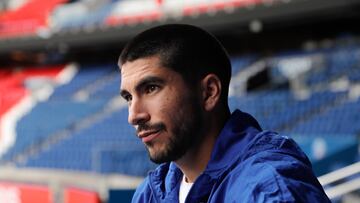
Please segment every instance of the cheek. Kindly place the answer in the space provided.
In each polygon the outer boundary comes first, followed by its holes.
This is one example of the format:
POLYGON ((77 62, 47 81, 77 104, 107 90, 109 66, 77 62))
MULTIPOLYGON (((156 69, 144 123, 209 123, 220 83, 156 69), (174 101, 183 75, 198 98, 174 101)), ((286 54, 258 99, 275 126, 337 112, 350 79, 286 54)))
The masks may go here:
POLYGON ((153 122, 157 122, 162 121, 160 122, 165 122, 170 118, 171 120, 171 115, 173 115, 176 110, 176 106, 177 104, 175 99, 171 98, 171 96, 162 95, 158 95, 158 97, 147 100, 146 104, 148 112, 150 113, 153 119, 153 122))
POLYGON ((178 125, 182 123, 184 119, 188 119, 187 117, 191 115, 189 115, 192 111, 192 110, 190 106, 191 102, 188 98, 184 97, 178 97, 176 98, 170 102, 168 102, 172 104, 166 107, 166 109, 169 115, 168 115, 172 121, 176 122, 177 124, 178 125))
POLYGON ((176 100, 171 99, 169 96, 165 96, 158 104, 159 104, 160 113, 161 111, 162 115, 167 115, 168 118, 171 118, 171 114, 172 116, 176 111, 177 105, 176 100))
POLYGON ((181 98, 177 97, 173 97, 167 96, 169 97, 164 97, 163 101, 161 101, 161 106, 159 106, 160 112, 164 120, 163 121, 163 122, 167 123, 168 127, 172 128, 175 126, 173 125, 178 125, 179 119, 179 117, 183 117, 184 110, 186 103, 185 105, 181 98), (173 123, 175 122, 176 124, 173 123))
POLYGON ((181 122, 184 117, 189 114, 189 110, 191 110, 190 105, 192 101, 191 100, 195 99, 188 95, 179 93, 178 90, 172 89, 174 90, 169 90, 162 92, 151 99, 148 100, 147 103, 148 110, 151 114, 152 118, 152 122, 163 122, 171 128, 174 127, 174 122, 181 122))

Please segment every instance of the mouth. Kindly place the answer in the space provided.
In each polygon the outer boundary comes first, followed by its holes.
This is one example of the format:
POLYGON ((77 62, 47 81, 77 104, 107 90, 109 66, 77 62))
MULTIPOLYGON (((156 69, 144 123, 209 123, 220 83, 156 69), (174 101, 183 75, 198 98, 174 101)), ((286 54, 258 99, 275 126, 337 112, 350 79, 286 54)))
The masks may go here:
POLYGON ((154 130, 156 131, 152 130, 154 131, 147 131, 139 133, 138 136, 142 141, 142 142, 146 143, 151 141, 153 140, 160 135, 161 131, 162 130, 154 130))

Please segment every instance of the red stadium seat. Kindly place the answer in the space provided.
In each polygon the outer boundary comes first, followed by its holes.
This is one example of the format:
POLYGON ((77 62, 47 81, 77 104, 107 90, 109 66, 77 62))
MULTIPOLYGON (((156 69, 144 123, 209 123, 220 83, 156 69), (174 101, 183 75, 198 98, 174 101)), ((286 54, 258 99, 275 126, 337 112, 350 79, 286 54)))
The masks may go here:
POLYGON ((10 11, 5 12, 0 15, 0 37, 11 37, 25 35, 30 35, 35 34, 38 29, 43 27, 47 27, 48 23, 47 22, 47 18, 51 11, 59 4, 66 2, 68 0, 49 0, 45 1, 41 0, 32 0, 22 6, 16 10, 10 11))

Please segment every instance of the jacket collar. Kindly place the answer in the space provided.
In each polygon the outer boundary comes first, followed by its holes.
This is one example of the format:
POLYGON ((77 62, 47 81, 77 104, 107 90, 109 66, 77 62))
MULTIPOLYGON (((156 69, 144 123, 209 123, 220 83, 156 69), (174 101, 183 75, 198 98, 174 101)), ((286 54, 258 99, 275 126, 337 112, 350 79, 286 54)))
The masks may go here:
POLYGON ((215 143, 214 148, 212 152, 211 158, 204 172, 210 174, 214 171, 221 169, 227 168, 230 163, 234 162, 234 159, 238 159, 242 155, 244 150, 249 142, 249 140, 253 138, 253 136, 261 131, 261 128, 257 121, 250 115, 239 110, 235 110, 232 114, 230 118, 226 123, 224 127, 220 133, 215 143))
MULTIPOLYGON (((197 185, 202 185, 202 188, 197 188, 200 190, 191 192, 196 195, 191 198, 202 198, 207 197, 210 191, 212 186, 215 182, 235 161, 240 159, 250 139, 261 130, 261 128, 256 120, 250 115, 239 110, 235 110, 229 118, 217 139, 212 152, 211 158, 205 170, 198 178, 195 183, 197 185)), ((159 202, 178 201, 178 192, 182 175, 183 175, 181 171, 174 162, 169 163, 165 163, 159 166, 156 171, 149 173, 150 184, 155 195, 159 202)))

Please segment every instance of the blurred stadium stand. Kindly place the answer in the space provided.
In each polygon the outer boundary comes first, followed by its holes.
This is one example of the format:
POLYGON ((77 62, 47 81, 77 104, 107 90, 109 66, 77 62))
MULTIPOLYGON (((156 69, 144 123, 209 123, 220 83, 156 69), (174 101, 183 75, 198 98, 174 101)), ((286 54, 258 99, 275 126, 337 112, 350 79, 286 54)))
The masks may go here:
MULTIPOLYGON (((124 42, 141 30, 164 23, 191 23, 202 27, 216 34, 229 51, 233 68, 229 102, 231 109, 238 108, 255 116, 264 129, 277 131, 296 140, 311 160, 314 169, 325 189, 334 202, 360 202, 359 160, 360 104, 360 28, 353 23, 360 20, 360 2, 355 0, 342 1, 328 0, 200 0, 193 1, 168 0, 5 0, 0 2, 0 202, 15 202, 12 198, 20 192, 25 194, 29 190, 44 198, 36 202, 73 203, 82 202, 97 203, 128 202, 137 184, 155 165, 148 160, 146 151, 134 134, 134 129, 127 124, 127 107, 119 96, 120 77, 116 62, 124 42)), ((24 203, 30 200, 20 200, 24 203)))

